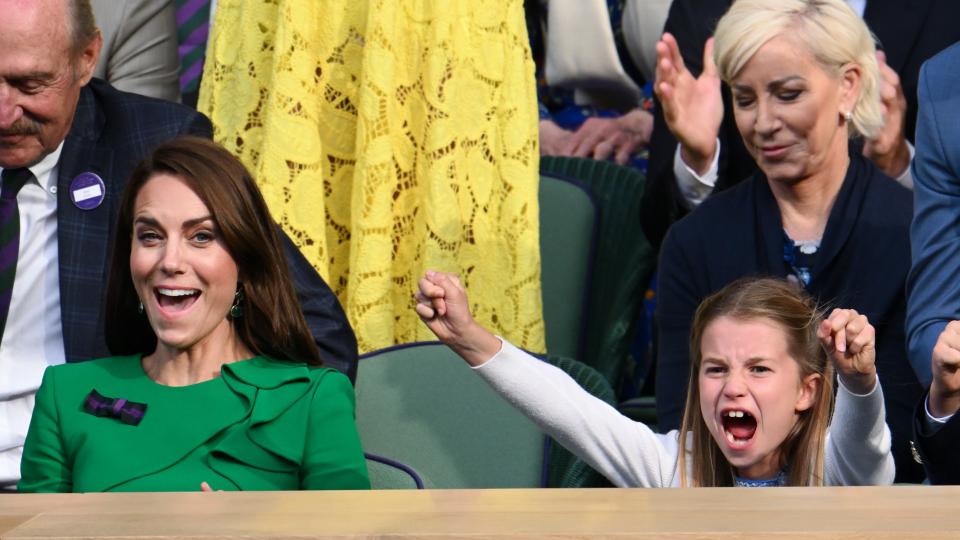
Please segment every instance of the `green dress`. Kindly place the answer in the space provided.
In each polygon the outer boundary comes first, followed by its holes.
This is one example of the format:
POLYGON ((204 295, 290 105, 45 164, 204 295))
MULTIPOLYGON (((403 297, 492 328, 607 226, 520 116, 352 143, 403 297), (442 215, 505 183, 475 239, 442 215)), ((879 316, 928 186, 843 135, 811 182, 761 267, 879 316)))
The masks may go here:
POLYGON ((337 371, 259 357, 224 365, 219 378, 183 387, 160 386, 144 373, 139 355, 108 358, 47 368, 36 396, 36 403, 24 448, 18 490, 28 492, 197 491, 205 480, 216 490, 370 489, 366 466, 354 419, 354 392, 347 378, 337 371), (93 390, 105 397, 147 404, 139 425, 112 416, 96 416, 83 406, 93 390))

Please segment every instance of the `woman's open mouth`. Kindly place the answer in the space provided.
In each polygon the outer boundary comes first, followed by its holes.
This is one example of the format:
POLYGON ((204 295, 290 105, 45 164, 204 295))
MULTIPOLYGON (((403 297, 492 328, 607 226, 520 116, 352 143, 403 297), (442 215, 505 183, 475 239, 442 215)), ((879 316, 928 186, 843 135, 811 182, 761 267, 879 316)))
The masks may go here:
POLYGON ((779 159, 784 157, 789 149, 789 145, 775 145, 771 146, 764 146, 760 148, 762 154, 765 158, 770 159, 779 159))
POLYGON ((153 290, 159 306, 164 312, 171 313, 179 313, 187 310, 195 303, 201 292, 195 289, 175 289, 158 287, 153 290))
POLYGON ((757 422, 754 416, 750 413, 746 411, 737 409, 729 409, 722 412, 721 419, 724 434, 730 447, 736 449, 742 448, 748 445, 756 433, 757 426, 757 422))

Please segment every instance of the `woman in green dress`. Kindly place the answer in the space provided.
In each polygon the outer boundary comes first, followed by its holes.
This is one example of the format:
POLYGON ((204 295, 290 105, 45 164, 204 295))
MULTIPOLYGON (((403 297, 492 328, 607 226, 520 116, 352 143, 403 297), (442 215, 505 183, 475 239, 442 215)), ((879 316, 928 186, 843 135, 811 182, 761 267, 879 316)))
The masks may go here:
POLYGON ((106 334, 113 357, 47 368, 38 394, 22 458, 20 492, 43 492, 349 489, 369 489, 366 466, 355 424, 353 389, 345 375, 324 367, 297 301, 275 225, 251 176, 234 156, 214 143, 199 138, 183 138, 162 145, 136 168, 122 198, 108 284, 106 334))

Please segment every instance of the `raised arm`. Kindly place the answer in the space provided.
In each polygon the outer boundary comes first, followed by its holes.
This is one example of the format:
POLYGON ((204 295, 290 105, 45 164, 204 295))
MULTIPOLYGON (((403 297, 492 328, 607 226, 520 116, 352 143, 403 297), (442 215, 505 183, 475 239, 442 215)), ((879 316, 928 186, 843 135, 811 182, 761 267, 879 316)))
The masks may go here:
POLYGON ((469 312, 465 291, 457 278, 448 274, 429 271, 420 282, 416 312, 438 338, 456 352, 488 382, 493 389, 561 444, 583 459, 617 486, 661 487, 675 485, 677 448, 675 432, 667 435, 657 435, 644 425, 626 418, 608 404, 588 393, 563 371, 537 359, 494 336, 475 322, 469 312))
POLYGON ((419 280, 419 290, 416 294, 417 303, 415 309, 418 315, 439 340, 452 349, 472 367, 478 367, 497 354, 502 347, 499 339, 475 321, 470 312, 466 292, 458 277, 452 274, 427 270, 425 276, 419 280))
MULTIPOLYGON (((727 188, 746 178, 755 171, 754 162, 745 149, 731 114, 725 114, 715 137, 720 140, 715 183, 707 185, 708 178, 697 179, 680 157, 679 144, 665 118, 663 103, 655 91, 654 122, 650 145, 650 158, 641 216, 644 233, 654 246, 660 246, 669 227, 710 194, 727 188)), ((729 7, 730 1, 704 0, 672 0, 664 28, 675 40, 684 66, 692 77, 699 77, 704 70, 703 55, 705 44, 713 33, 717 21, 729 7)), ((730 111, 730 91, 722 84, 720 91, 725 110, 730 111)))
POLYGON ((685 66, 677 41, 670 33, 665 33, 656 47, 657 53, 656 82, 654 87, 662 108, 665 122, 680 144, 680 154, 683 161, 697 173, 702 175, 709 169, 716 152, 718 135, 723 116, 723 103, 721 98, 720 81, 713 59, 713 38, 708 39, 703 50, 703 70, 696 79, 685 66))
POLYGON ((826 483, 833 485, 887 485, 893 482, 895 469, 891 447, 891 435, 886 423, 882 391, 877 381, 875 361, 876 347, 875 330, 866 317, 853 310, 834 309, 818 330, 818 335, 836 370, 840 384, 833 418, 828 433, 826 449, 826 483))

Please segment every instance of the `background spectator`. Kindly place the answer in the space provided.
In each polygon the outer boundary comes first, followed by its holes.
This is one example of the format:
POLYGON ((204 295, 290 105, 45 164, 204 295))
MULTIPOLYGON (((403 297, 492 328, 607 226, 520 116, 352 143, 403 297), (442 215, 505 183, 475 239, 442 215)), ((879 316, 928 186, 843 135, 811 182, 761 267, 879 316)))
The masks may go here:
MULTIPOLYGON (((898 133, 912 141, 917 109, 916 93, 919 68, 925 60, 960 39, 960 27, 952 22, 960 18, 960 4, 954 0, 849 0, 848 4, 861 15, 879 42, 879 48, 885 52, 885 61, 899 78, 901 93, 889 85, 885 92, 892 117, 902 118, 902 125, 896 120, 886 127, 884 149, 867 146, 869 150, 885 150, 888 156, 902 156, 903 146, 893 141, 901 138, 898 133)), ((655 245, 659 245, 671 224, 714 191, 721 191, 749 177, 756 169, 756 165, 742 144, 734 124, 729 90, 725 85, 722 92, 725 115, 716 136, 720 141, 714 183, 697 181, 697 175, 679 159, 678 142, 664 120, 659 102, 654 107, 655 120, 650 149, 651 158, 643 206, 643 226, 648 239, 655 245)), ((713 33, 716 21, 730 8, 731 0, 673 0, 664 29, 675 37, 685 66, 695 78, 701 74, 704 43, 713 33)), ((889 176, 900 174, 883 166, 891 161, 887 156, 871 156, 889 176)))
POLYGON ((180 65, 177 55, 177 38, 173 0, 91 0, 94 16, 103 37, 103 46, 93 76, 106 80, 120 90, 177 102, 181 100, 178 82, 180 65))
POLYGON ((670 1, 597 0, 581 1, 559 0, 528 0, 526 6, 528 26, 537 70, 540 117, 539 131, 542 155, 590 157, 597 159, 612 159, 621 164, 630 163, 636 167, 646 170, 646 148, 652 128, 651 102, 648 81, 652 80, 656 38, 660 35, 670 1))

